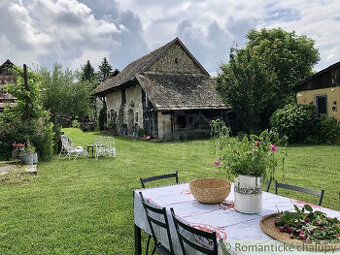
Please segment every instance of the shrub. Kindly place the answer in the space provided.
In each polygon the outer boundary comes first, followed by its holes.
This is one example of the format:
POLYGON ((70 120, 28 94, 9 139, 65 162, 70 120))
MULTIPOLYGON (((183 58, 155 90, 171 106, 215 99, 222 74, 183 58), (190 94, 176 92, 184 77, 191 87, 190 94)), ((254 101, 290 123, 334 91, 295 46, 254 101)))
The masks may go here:
POLYGON ((334 117, 321 117, 319 120, 319 142, 323 143, 327 143, 330 144, 335 141, 335 140, 338 136, 340 133, 340 125, 334 117))
POLYGON ((139 128, 137 131, 137 136, 138 138, 142 138, 143 137, 145 133, 143 128, 139 128))
POLYGON ((315 137, 318 131, 318 120, 315 113, 315 107, 312 105, 300 105, 293 103, 294 104, 289 104, 278 110, 271 116, 270 123, 272 128, 276 129, 281 136, 286 136, 289 142, 295 142, 293 143, 301 142, 305 142, 307 138, 315 137))
POLYGON ((72 123, 72 127, 75 128, 80 128, 80 124, 78 120, 73 120, 72 123))
POLYGON ((53 146, 54 144, 53 139, 54 135, 53 128, 53 124, 41 118, 42 119, 34 120, 29 124, 18 119, 14 119, 10 121, 0 121, 0 151, 1 159, 6 160, 11 157, 12 147, 12 143, 26 143, 27 140, 30 140, 33 146, 35 147, 40 159, 43 161, 50 160, 53 154, 53 146))

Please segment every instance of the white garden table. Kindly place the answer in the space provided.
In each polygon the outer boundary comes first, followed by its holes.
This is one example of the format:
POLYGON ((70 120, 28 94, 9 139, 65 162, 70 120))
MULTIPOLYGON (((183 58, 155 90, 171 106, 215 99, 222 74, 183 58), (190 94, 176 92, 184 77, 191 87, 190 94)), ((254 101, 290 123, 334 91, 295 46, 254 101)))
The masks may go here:
MULTIPOLYGON (((308 248, 308 252, 301 250, 306 248, 300 247, 299 250, 288 246, 271 238, 262 231, 259 225, 259 221, 263 216, 285 210, 294 211, 294 204, 301 208, 306 204, 297 200, 265 192, 263 192, 263 208, 261 212, 257 214, 243 214, 234 210, 233 205, 233 185, 229 195, 225 201, 218 205, 210 205, 202 204, 195 200, 190 191, 188 183, 146 189, 134 190, 134 213, 135 235, 135 254, 141 254, 141 245, 140 232, 142 228, 146 233, 151 234, 149 226, 139 193, 141 191, 145 199, 156 206, 167 208, 173 246, 176 254, 182 254, 179 242, 173 221, 170 212, 170 207, 174 208, 175 214, 179 216, 192 226, 205 230, 212 230, 217 232, 217 239, 222 238, 229 250, 230 254, 316 254, 325 254, 325 252, 312 252, 312 248, 308 248)), ((340 212, 322 207, 310 204, 313 208, 324 212, 330 217, 336 217, 340 218, 340 212)), ((169 247, 165 233, 159 230, 157 235, 164 246, 169 247)), ((334 251, 330 250, 326 254, 340 254, 339 250, 334 251)), ((219 254, 223 254, 221 247, 219 247, 219 254)))

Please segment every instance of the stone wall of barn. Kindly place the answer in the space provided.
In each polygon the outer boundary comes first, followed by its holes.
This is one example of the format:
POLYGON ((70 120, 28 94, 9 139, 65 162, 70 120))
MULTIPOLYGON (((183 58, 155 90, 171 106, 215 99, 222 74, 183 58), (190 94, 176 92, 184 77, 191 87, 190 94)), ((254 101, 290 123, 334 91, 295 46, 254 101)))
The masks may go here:
POLYGON ((123 126, 127 126, 127 131, 130 136, 136 126, 143 128, 143 116, 142 93, 142 87, 138 84, 132 87, 123 90, 115 91, 108 94, 106 98, 107 104, 107 118, 109 126, 113 126, 120 135, 123 131, 123 126), (125 103, 124 98, 123 94, 125 94, 125 103))
POLYGON ((126 89, 125 91, 126 97, 126 102, 125 106, 124 121, 128 126, 128 128, 129 134, 132 133, 134 126, 138 125, 139 128, 143 128, 143 114, 142 93, 142 89, 141 87, 138 83, 137 85, 126 89))
POLYGON ((158 72, 189 74, 205 74, 182 47, 177 43, 176 43, 165 52, 160 59, 157 60, 154 64, 149 67, 147 71, 158 72))

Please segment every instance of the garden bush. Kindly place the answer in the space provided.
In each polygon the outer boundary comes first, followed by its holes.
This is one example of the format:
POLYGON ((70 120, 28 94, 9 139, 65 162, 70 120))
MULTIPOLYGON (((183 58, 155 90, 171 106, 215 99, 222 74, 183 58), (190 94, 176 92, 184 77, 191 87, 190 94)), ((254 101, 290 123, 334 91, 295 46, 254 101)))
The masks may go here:
POLYGON ((276 129, 281 136, 286 136, 290 143, 314 143, 312 144, 321 143, 332 143, 337 138, 340 133, 340 125, 334 117, 317 117, 314 105, 300 105, 293 103, 294 104, 289 104, 280 109, 275 112, 271 118, 270 123, 272 128, 276 129))
POLYGON ((340 133, 340 125, 338 121, 333 117, 321 117, 319 120, 319 142, 323 143, 327 143, 330 144, 336 140, 340 133))
POLYGON ((80 124, 78 120, 73 120, 72 123, 72 127, 75 128, 80 128, 80 124))
POLYGON ((30 140, 37 152, 41 160, 50 160, 54 152, 53 145, 54 134, 53 125, 50 121, 50 116, 48 112, 43 109, 41 100, 40 77, 31 71, 27 71, 28 81, 29 93, 25 90, 25 86, 23 78, 24 74, 23 70, 16 66, 15 72, 17 76, 17 85, 6 85, 5 90, 18 99, 15 107, 6 106, 5 110, 0 115, 0 157, 3 159, 7 159, 11 158, 12 148, 12 143, 26 143, 27 140, 30 140), (26 99, 30 98, 29 112, 26 112, 26 99))
POLYGON ((305 142, 307 138, 314 137, 317 132, 317 120, 315 112, 315 107, 312 105, 300 105, 294 103, 286 105, 282 108, 278 109, 272 116, 270 120, 271 127, 277 130, 279 134, 283 136, 287 136, 289 142, 297 143, 300 142, 305 142))

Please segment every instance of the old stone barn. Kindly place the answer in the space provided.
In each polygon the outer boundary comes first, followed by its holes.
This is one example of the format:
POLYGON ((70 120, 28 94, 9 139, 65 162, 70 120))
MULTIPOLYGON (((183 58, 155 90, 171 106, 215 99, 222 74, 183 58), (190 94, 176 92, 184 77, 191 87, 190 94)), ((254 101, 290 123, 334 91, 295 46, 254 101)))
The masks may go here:
POLYGON ((108 123, 117 130, 118 134, 126 133, 131 134, 135 131, 142 128, 148 137, 163 140, 183 139, 187 138, 208 136, 210 132, 210 121, 214 119, 225 119, 229 108, 224 104, 221 98, 214 88, 214 81, 209 74, 187 49, 180 39, 176 39, 131 63, 117 75, 109 77, 94 90, 93 95, 99 97, 106 101, 108 123))

